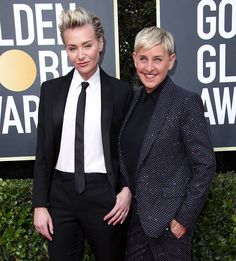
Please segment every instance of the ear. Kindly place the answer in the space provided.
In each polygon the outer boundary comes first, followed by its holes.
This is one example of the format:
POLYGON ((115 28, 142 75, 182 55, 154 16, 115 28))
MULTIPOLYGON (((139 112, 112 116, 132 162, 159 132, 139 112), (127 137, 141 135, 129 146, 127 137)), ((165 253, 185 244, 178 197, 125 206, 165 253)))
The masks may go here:
POLYGON ((174 53, 170 55, 169 58, 169 65, 168 69, 171 70, 173 68, 176 58, 176 54, 174 53))
POLYGON ((99 52, 102 52, 103 50, 104 45, 104 41, 103 37, 100 37, 98 41, 99 43, 99 52))
POLYGON ((134 53, 132 54, 135 67, 138 67, 136 66, 137 60, 137 53, 136 52, 132 52, 134 53))

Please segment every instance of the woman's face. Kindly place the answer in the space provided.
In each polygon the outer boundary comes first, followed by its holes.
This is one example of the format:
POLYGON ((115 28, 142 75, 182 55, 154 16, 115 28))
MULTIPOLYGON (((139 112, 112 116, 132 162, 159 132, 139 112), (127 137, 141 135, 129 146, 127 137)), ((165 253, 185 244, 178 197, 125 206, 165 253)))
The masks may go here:
POLYGON ((96 71, 99 62, 100 54, 103 48, 103 39, 101 38, 98 40, 96 37, 94 29, 92 25, 88 24, 83 26, 65 30, 63 34, 64 43, 65 45, 67 54, 69 59, 73 66, 77 69, 84 80, 88 80, 96 71))
POLYGON ((142 49, 135 53, 134 51, 133 56, 134 62, 138 76, 141 81, 145 87, 147 92, 149 93, 156 89, 162 81, 166 78, 168 71, 172 69, 176 58, 175 54, 169 55, 168 51, 166 51, 162 44, 159 44, 149 49, 142 49))

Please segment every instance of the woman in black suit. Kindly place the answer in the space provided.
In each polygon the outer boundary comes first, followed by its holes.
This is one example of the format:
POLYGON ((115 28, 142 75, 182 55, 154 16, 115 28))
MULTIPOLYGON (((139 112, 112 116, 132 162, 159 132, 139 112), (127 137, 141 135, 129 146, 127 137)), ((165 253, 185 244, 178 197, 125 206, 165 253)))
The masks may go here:
POLYGON ((37 137, 37 146, 33 190, 34 224, 37 231, 48 239, 49 255, 51 261, 77 261, 82 260, 83 252, 83 240, 85 235, 92 248, 96 261, 122 261, 124 254, 124 226, 122 225, 129 210, 131 195, 128 187, 121 175, 118 164, 117 141, 120 128, 133 94, 132 87, 125 83, 106 74, 99 66, 100 56, 104 46, 104 32, 99 18, 83 8, 72 10, 63 11, 59 28, 64 45, 69 59, 74 68, 67 75, 42 83, 39 109, 37 137))
POLYGON ((139 260, 150 261, 156 260, 180 261, 191 260, 191 240, 196 220, 205 202, 215 169, 215 157, 209 136, 201 99, 198 95, 175 85, 168 75, 168 71, 172 69, 176 58, 174 50, 174 40, 170 33, 160 28, 150 27, 142 30, 138 33, 135 40, 133 58, 138 76, 143 86, 137 91, 121 129, 119 140, 119 150, 121 170, 127 179, 133 195, 131 217, 129 222, 126 261, 135 261, 139 260))

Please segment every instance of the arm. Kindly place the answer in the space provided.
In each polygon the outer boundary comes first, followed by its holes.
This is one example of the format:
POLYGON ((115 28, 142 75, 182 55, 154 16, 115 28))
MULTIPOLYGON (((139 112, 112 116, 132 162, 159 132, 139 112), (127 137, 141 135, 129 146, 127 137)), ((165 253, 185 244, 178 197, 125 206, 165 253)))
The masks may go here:
POLYGON ((33 207, 48 207, 48 196, 51 179, 53 172, 54 165, 53 158, 55 146, 54 138, 53 119, 53 98, 53 91, 49 85, 46 86, 46 83, 43 83, 41 89, 40 101, 39 106, 38 114, 37 137, 36 155, 36 159, 34 167, 33 188, 33 207))
POLYGON ((48 199, 49 177, 49 172, 47 169, 47 163, 45 149, 45 102, 44 87, 44 83, 41 88, 40 102, 38 116, 37 138, 36 159, 34 168, 33 191, 33 197, 34 217, 34 225, 37 231, 49 240, 52 240, 51 234, 53 234, 53 227, 52 220, 49 214, 47 209, 48 199))
POLYGON ((112 210, 104 217, 104 221, 108 221, 106 222, 110 225, 111 224, 115 225, 119 223, 122 224, 127 216, 130 208, 131 200, 131 193, 128 187, 123 187, 121 191, 117 194, 116 199, 116 203, 112 210))
POLYGON ((178 222, 187 228, 192 226, 195 222, 202 209, 207 197, 209 188, 211 184, 215 171, 215 157, 208 131, 208 126, 204 114, 201 97, 196 94, 192 94, 186 98, 184 102, 184 110, 182 114, 181 127, 182 137, 184 146, 192 173, 187 188, 186 198, 185 199, 175 218, 177 222, 178 222))
MULTIPOLYGON (((128 110, 133 99, 134 95, 134 91, 132 86, 130 85, 129 84, 127 89, 128 91, 126 98, 125 107, 125 113, 123 119, 123 123, 127 114, 128 110)), ((124 172, 126 172, 122 166, 121 167, 120 157, 119 159, 120 169, 122 169, 121 172, 120 179, 120 183, 121 187, 128 187, 129 185, 129 184, 125 177, 129 176, 126 174, 125 176, 124 172)), ((119 145, 120 147, 120 135, 119 133, 118 140, 118 151, 120 150, 119 145)))

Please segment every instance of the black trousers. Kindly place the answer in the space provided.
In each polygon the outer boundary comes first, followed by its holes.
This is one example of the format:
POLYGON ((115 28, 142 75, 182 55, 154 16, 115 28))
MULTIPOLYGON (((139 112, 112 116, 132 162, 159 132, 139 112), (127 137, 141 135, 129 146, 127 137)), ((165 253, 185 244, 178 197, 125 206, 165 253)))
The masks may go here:
POLYGON ((103 219, 106 214, 114 207, 115 201, 115 196, 112 191, 106 174, 93 173, 85 175, 86 189, 82 194, 78 194, 75 190, 74 179, 74 174, 56 171, 52 181, 50 196, 50 204, 49 211, 53 221, 54 230, 53 241, 48 243, 49 256, 51 261, 82 261, 84 241, 85 237, 91 247, 96 261, 123 261, 125 249, 125 234, 123 225, 108 225, 103 219))
POLYGON ((178 239, 174 236, 168 227, 161 237, 153 238, 147 236, 143 230, 138 216, 136 212, 136 207, 134 207, 131 212, 131 214, 128 225, 127 248, 125 261, 191 261, 191 245, 192 233, 188 232, 182 238, 178 239))

